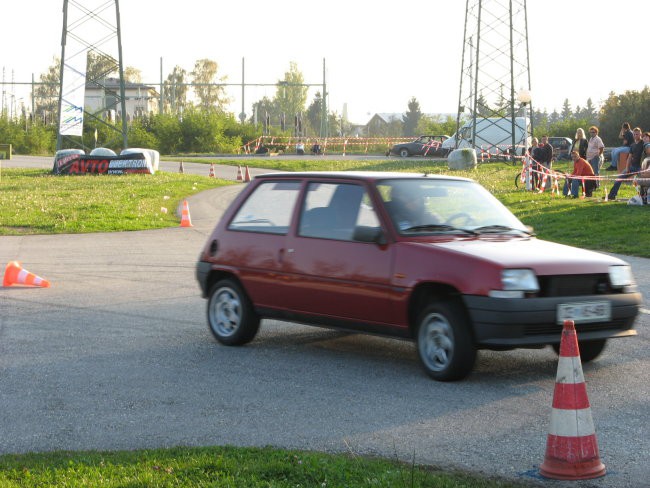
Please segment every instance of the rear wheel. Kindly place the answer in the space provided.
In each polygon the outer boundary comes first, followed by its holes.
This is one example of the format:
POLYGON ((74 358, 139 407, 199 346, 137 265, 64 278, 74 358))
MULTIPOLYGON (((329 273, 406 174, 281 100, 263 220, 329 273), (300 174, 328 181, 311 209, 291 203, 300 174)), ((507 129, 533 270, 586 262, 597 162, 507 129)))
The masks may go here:
POLYGON ((429 376, 438 381, 453 381, 462 379, 468 375, 473 368, 476 357, 476 348, 474 347, 470 331, 470 325, 464 310, 458 302, 433 301, 426 305, 421 311, 417 321, 417 348, 422 365, 429 376))
POLYGON ((255 336, 259 328, 260 318, 255 312, 247 296, 238 283, 231 279, 224 279, 212 286, 209 295, 207 307, 207 314, 208 324, 213 335, 219 342, 225 345, 242 345, 251 341, 255 336))
MULTIPOLYGON (((604 349, 606 345, 607 339, 597 339, 599 340, 579 341, 579 349, 581 361, 582 363, 586 363, 591 361, 597 358, 601 354, 604 349)), ((552 344, 552 347, 559 356, 560 350, 560 343, 556 344, 552 344)))

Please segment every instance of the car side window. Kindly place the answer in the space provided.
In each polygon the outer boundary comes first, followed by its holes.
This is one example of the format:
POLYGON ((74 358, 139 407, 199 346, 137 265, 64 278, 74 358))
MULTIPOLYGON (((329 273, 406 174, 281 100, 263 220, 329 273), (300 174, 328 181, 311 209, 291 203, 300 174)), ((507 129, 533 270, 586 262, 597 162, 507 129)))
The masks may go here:
POLYGON ((277 234, 287 234, 293 212, 300 190, 300 182, 289 181, 291 182, 266 182, 259 185, 238 210, 228 228, 233 230, 277 234))
POLYGON ((380 228, 379 220, 368 195, 362 185, 348 184, 322 183, 313 182, 308 185, 305 201, 302 209, 300 223, 298 232, 300 236, 353 241, 356 230, 360 227, 380 228))

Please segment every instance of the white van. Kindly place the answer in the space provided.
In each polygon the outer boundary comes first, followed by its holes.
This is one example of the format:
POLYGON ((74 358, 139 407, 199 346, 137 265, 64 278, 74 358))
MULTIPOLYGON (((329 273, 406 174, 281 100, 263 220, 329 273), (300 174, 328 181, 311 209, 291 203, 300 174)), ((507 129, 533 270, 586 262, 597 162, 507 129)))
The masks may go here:
MULTIPOLYGON (((487 151, 493 155, 504 155, 512 146, 512 120, 507 118, 476 118, 476 139, 473 133, 473 120, 469 120, 461 127, 457 148, 463 148, 470 147, 475 148, 478 152, 482 150, 487 151)), ((522 155, 530 145, 530 137, 526 137, 530 132, 529 122, 527 118, 521 117, 515 117, 515 146, 517 155, 522 155)), ((441 144, 448 152, 455 148, 456 140, 456 133, 441 144)))

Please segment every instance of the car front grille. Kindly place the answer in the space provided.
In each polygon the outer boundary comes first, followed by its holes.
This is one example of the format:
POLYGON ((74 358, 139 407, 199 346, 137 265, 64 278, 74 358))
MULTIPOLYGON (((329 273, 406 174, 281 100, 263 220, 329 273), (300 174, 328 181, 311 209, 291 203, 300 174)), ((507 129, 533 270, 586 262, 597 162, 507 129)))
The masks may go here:
POLYGON ((537 296, 542 297, 582 296, 608 294, 615 293, 611 288, 609 284, 609 279, 607 274, 588 274, 584 275, 538 276, 540 290, 537 296))

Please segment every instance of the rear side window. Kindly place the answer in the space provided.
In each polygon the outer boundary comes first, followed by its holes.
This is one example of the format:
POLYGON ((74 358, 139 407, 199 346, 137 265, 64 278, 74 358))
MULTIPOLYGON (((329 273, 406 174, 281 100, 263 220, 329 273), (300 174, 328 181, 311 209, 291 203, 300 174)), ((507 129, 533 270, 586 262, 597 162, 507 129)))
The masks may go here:
POLYGON ((369 197, 364 188, 360 185, 327 183, 310 183, 308 187, 305 202, 303 208, 298 232, 300 236, 352 241, 355 240, 355 232, 360 226, 379 230, 380 224, 369 197))
POLYGON ((228 227, 231 230, 276 234, 287 234, 290 224, 292 214, 300 189, 300 182, 289 181, 291 182, 268 182, 260 184, 241 206, 228 227))

